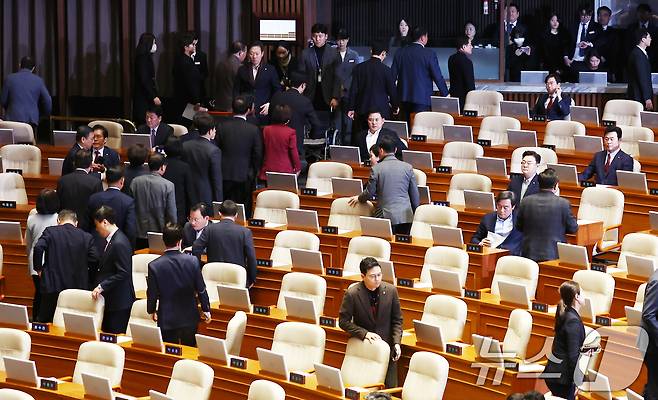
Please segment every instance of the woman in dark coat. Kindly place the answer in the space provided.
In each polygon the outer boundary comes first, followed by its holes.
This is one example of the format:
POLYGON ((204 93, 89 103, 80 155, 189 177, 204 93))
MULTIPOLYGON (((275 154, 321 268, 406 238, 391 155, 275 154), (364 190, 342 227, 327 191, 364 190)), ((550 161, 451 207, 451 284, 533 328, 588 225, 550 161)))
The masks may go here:
POLYGON ((155 68, 152 56, 157 50, 157 46, 154 34, 146 32, 141 35, 135 52, 134 79, 133 112, 133 122, 138 126, 145 123, 145 116, 146 110, 155 105, 161 107, 161 101, 158 94, 156 80, 155 68))

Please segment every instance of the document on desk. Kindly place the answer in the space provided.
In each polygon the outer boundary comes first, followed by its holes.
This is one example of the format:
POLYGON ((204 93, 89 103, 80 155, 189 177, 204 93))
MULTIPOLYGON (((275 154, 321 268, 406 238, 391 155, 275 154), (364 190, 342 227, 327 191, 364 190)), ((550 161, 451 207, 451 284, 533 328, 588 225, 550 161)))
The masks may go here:
POLYGON ((506 237, 501 235, 497 234, 494 232, 489 231, 487 235, 487 239, 488 239, 491 245, 490 247, 493 248, 498 248, 499 245, 502 244, 506 237))
POLYGON ((599 221, 593 220, 580 219, 576 221, 579 226, 581 225, 585 225, 595 223, 599 221))

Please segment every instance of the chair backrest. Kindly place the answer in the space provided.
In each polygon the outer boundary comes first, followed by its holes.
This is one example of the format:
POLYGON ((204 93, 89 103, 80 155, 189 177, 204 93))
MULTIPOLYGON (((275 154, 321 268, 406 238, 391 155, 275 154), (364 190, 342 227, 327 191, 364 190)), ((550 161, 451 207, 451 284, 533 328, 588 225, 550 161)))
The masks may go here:
POLYGON ((472 172, 476 173, 477 171, 476 158, 484 156, 484 151, 481 145, 476 143, 460 142, 449 142, 444 145, 440 166, 451 166, 453 170, 458 171, 472 172))
POLYGON ((647 283, 645 282, 639 286, 636 295, 635 302, 633 306, 635 308, 642 309, 643 307, 644 300, 647 283))
POLYGON ((343 381, 346 386, 367 386, 384 382, 386 375, 390 354, 390 347, 385 341, 379 340, 370 342, 353 337, 348 340, 343 361, 341 367, 341 374, 343 381))
POLYGON ((617 267, 622 269, 627 270, 627 265, 626 256, 629 255, 647 257, 654 259, 655 265, 658 265, 658 237, 651 234, 636 232, 638 233, 629 233, 623 239, 617 267))
POLYGON ((462 340, 463 332, 467 316, 467 304, 462 300, 453 296, 436 294, 430 296, 426 299, 421 321, 430 324, 440 326, 444 341, 458 341, 462 340))
POLYGON ((430 399, 435 400, 439 400, 443 398, 449 371, 449 364, 447 360, 439 354, 424 351, 414 352, 411 358, 408 370, 402 390, 402 399, 407 400, 425 400, 430 399))
POLYGON ((640 162, 638 160, 634 159, 633 162, 633 172, 641 172, 642 167, 640 162))
POLYGON ((285 400, 285 392, 283 388, 276 383, 270 381, 264 380, 256 380, 251 383, 249 388, 247 400, 285 400))
POLYGON ((270 257, 276 266, 290 266, 292 262, 290 252, 290 248, 313 251, 319 251, 320 241, 318 237, 314 234, 309 232, 293 230, 287 230, 277 233, 270 257))
POLYGON ((191 399, 208 400, 210 395, 214 378, 214 370, 209 366, 199 361, 183 359, 176 362, 174 365, 171 378, 167 388, 166 395, 175 399, 191 399))
POLYGON ((351 179, 353 176, 353 171, 350 165, 338 162, 317 162, 310 165, 307 178, 306 185, 307 188, 316 188, 318 191, 331 193, 333 192, 331 178, 347 178, 351 179))
POLYGON ((495 295, 499 295, 498 281, 522 284, 527 287, 529 299, 533 299, 535 295, 538 279, 539 267, 536 262, 527 258, 516 256, 503 256, 497 260, 494 275, 492 281, 491 293, 495 295))
POLYGON ((575 145, 573 137, 577 135, 582 136, 586 134, 585 126, 581 123, 576 121, 556 120, 552 120, 546 126, 543 144, 548 145, 554 145, 558 149, 575 149, 575 145))
POLYGON ((32 396, 24 392, 17 390, 5 388, 0 390, 0 399, 7 400, 36 400, 32 396))
POLYGON ((147 311, 147 299, 139 299, 132 303, 129 321, 126 334, 127 336, 131 336, 130 323, 136 323, 149 326, 157 326, 157 324, 150 315, 147 311))
POLYGON ((525 151, 534 151, 541 156, 541 161, 538 167, 538 173, 545 170, 547 164, 557 164, 558 160, 557 153, 553 150, 548 148, 542 147, 519 147, 514 150, 511 155, 510 172, 515 173, 521 173, 521 166, 522 156, 525 151))
POLYGON ((640 114, 643 110, 643 105, 637 101, 621 99, 613 99, 606 102, 601 120, 615 120, 617 125, 635 126, 641 126, 641 121, 640 114))
POLYGON ((284 358, 289 369, 295 371, 309 371, 314 369, 314 363, 322 363, 324 356, 326 336, 325 330, 318 325, 301 322, 282 322, 277 325, 275 329, 271 350, 278 353, 283 354, 284 358))
POLYGON ((590 299, 594 315, 609 313, 613 298, 615 286, 615 279, 609 274, 603 272, 591 270, 577 270, 573 276, 573 280, 580 285, 581 295, 590 299))
POLYGON ((148 264, 160 256, 156 254, 136 254, 132 256, 132 277, 134 289, 136 292, 142 290, 147 290, 147 283, 146 278, 148 274, 148 264))
POLYGON ((175 137, 179 137, 185 135, 188 131, 188 130, 185 126, 177 124, 169 124, 169 126, 173 128, 173 133, 175 137))
POLYGON ((348 251, 343 266, 343 271, 358 274, 360 274, 359 265, 363 258, 368 257, 373 257, 379 260, 390 261, 391 246, 389 242, 383 239, 374 237, 359 236, 349 240, 348 251))
POLYGON ((24 180, 20 174, 14 173, 0 173, 0 200, 7 201, 15 201, 16 203, 21 205, 28 204, 28 200, 24 180))
POLYGON ((417 113, 414 118, 411 134, 426 135, 428 139, 444 140, 443 131, 443 125, 454 125, 454 119, 452 115, 446 113, 426 111, 417 113))
POLYGON ((277 190, 266 190, 261 192, 257 196, 256 203, 253 215, 253 218, 258 219, 262 219, 268 222, 272 223, 287 224, 286 212, 286 208, 300 209, 300 200, 298 195, 292 192, 277 190))
POLYGON ((2 160, 3 173, 8 169, 21 169, 23 173, 30 174, 40 174, 41 170, 41 151, 37 146, 25 144, 8 144, 0 147, 0 156, 2 160))
POLYGON ((479 116, 501 116, 500 106, 500 102, 504 100, 502 94, 496 91, 478 90, 472 90, 467 93, 463 110, 477 110, 479 116))
POLYGON ((121 149, 121 142, 123 130, 123 126, 119 123, 113 121, 101 120, 96 120, 91 122, 87 125, 93 128, 94 125, 102 125, 107 129, 108 133, 107 146, 112 148, 118 151, 121 149))
POLYGON ((414 168, 413 170, 414 176, 416 180, 417 186, 426 186, 427 184, 427 176, 425 172, 421 170, 414 168))
POLYGON ((621 150, 636 158, 639 156, 639 141, 645 141, 654 142, 654 132, 649 128, 638 126, 619 126, 622 130, 622 136, 620 143, 621 150))
MULTIPOLYGON (((577 216, 579 220, 596 220, 603 221, 604 230, 612 226, 621 224, 623 216, 624 206, 624 194, 619 190, 608 187, 588 187, 582 191, 580 203, 577 216)), ((604 234, 603 240, 608 241, 617 241, 618 235, 617 230, 611 230, 604 234)))
POLYGON ((14 143, 29 144, 35 145, 36 143, 33 129, 31 125, 27 123, 11 121, 4 121, 0 120, 0 129, 12 129, 13 131, 14 143))
POLYGON ((447 227, 457 227, 458 219, 458 213, 455 209, 448 207, 430 204, 423 204, 416 209, 410 232, 411 236, 415 238, 426 239, 432 239, 431 225, 437 225, 447 227))
POLYGON ((25 360, 29 360, 31 349, 31 336, 26 332, 21 330, 9 328, 0 328, 0 371, 5 371, 4 362, 2 358, 6 356, 25 360))
POLYGON ((226 337, 226 343, 227 353, 231 355, 240 356, 241 346, 246 328, 247 318, 245 311, 237 311, 227 324, 226 337))
POLYGON ((514 309, 509 316, 508 326, 502 345, 503 348, 506 353, 515 353, 515 357, 525 360, 527 347, 531 336, 533 321, 532 316, 528 311, 521 309, 514 309))
POLYGON ((0 276, 4 275, 3 274, 3 249, 1 244, 0 246, 0 276))
POLYGON ((323 277, 309 273, 297 272, 292 272, 284 275, 282 281, 277 303, 277 308, 286 310, 285 296, 289 296, 309 299, 313 301, 314 307, 318 316, 323 314, 327 284, 323 277))
POLYGON ((518 119, 506 116, 487 116, 482 120, 478 134, 478 139, 491 140, 491 146, 500 145, 508 145, 508 140, 507 131, 510 129, 517 130, 521 129, 521 124, 518 119))
POLYGON ((120 386, 122 377, 125 359, 125 352, 123 348, 116 344, 97 341, 89 341, 80 345, 73 375, 73 383, 82 384, 82 373, 102 376, 108 378, 111 386, 120 386))
POLYGON ((375 210, 373 205, 369 200, 365 203, 358 203, 355 207, 349 206, 349 198, 339 198, 334 200, 331 205, 328 223, 329 226, 335 226, 341 229, 351 231, 360 230, 360 216, 371 216, 375 210))
POLYGON ((59 293, 57 304, 53 320, 53 325, 61 327, 64 327, 63 313, 72 313, 93 316, 99 330, 102 324, 104 309, 104 298, 100 296, 98 300, 92 299, 91 291, 76 289, 66 289, 59 293))
POLYGON ((219 300, 217 291, 216 289, 219 284, 243 288, 246 287, 247 277, 245 268, 240 265, 230 263, 218 262, 212 262, 204 265, 202 269, 202 274, 211 303, 219 300))
POLYGON ((492 182, 490 178, 486 176, 473 173, 457 173, 451 179, 449 189, 447 195, 447 201, 452 205, 465 205, 464 194, 463 195, 464 190, 473 190, 487 192, 491 192, 492 182))
POLYGON ((468 254, 465 250, 453 247, 443 246, 435 246, 427 249, 425 255, 420 277, 421 282, 431 284, 431 269, 444 270, 444 271, 455 272, 459 274, 460 282, 462 287, 465 285, 468 271, 469 258, 468 254))

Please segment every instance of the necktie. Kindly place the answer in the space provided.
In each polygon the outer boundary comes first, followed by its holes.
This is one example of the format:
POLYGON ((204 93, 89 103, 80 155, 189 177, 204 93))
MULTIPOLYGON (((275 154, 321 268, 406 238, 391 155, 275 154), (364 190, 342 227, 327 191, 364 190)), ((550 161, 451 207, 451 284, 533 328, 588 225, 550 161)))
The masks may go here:
MULTIPOLYGON (((580 38, 580 42, 586 41, 585 40, 587 32, 586 25, 585 23, 582 23, 582 26, 580 38)), ((578 53, 579 57, 584 57, 585 51, 585 49, 579 47, 578 53)))
POLYGON ((254 66, 252 71, 253 75, 253 79, 255 80, 258 72, 258 66, 254 66))
POLYGON ((100 155, 100 154, 99 150, 95 150, 94 153, 94 162, 96 162, 96 160, 100 155))
POLYGON ((513 24, 512 23, 508 23, 507 26, 507 34, 510 35, 513 28, 513 24))
POLYGON ((604 171, 607 175, 609 168, 609 167, 611 163, 611 153, 608 153, 606 162, 604 166, 604 171))
POLYGON ((548 103, 546 107, 546 110, 547 112, 550 111, 554 103, 554 96, 551 96, 548 103))
POLYGON ((155 141, 156 133, 156 129, 151 129, 151 141, 153 142, 155 141))

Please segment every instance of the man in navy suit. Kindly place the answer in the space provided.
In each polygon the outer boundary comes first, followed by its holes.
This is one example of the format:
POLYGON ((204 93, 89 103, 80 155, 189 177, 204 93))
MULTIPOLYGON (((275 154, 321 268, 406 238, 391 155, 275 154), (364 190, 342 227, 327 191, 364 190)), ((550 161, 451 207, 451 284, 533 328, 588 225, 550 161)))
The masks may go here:
POLYGON ((622 131, 620 127, 606 127, 603 138, 604 146, 604 150, 596 153, 588 166, 583 173, 579 174, 579 181, 587 180, 596 174, 596 184, 614 185, 618 185, 616 170, 633 171, 633 158, 628 154, 624 152, 620 149, 620 141, 622 137, 622 131))
POLYGON ((43 115, 50 115, 52 103, 51 97, 42 79, 38 76, 34 74, 35 67, 35 63, 31 57, 27 56, 22 58, 20 62, 20 69, 18 72, 8 75, 3 86, 2 93, 0 97, 0 104, 6 109, 5 119, 9 121, 13 121, 29 123, 34 127, 38 126, 40 114, 39 111, 40 107, 43 115))
POLYGON ((397 51, 392 66, 392 74, 398 85, 398 92, 407 121, 412 113, 431 110, 431 98, 433 91, 432 83, 436 84, 441 96, 448 96, 448 88, 442 75, 436 54, 432 50, 425 47, 428 42, 428 30, 422 27, 416 27, 413 31, 412 38, 415 42, 397 51))
POLYGON ((209 298, 203 278, 199 261, 196 257, 181 253, 182 232, 180 226, 175 224, 167 224, 163 231, 163 239, 166 249, 163 255, 148 264, 147 312, 156 320, 161 331, 163 341, 190 346, 196 346, 195 337, 199 320, 197 296, 200 302, 205 322, 209 323, 211 319, 209 298))
POLYGON ((59 178, 57 186, 57 193, 60 200, 60 206, 62 210, 66 209, 74 211, 78 216, 78 226, 85 231, 91 231, 89 220, 87 214, 89 199, 92 194, 103 191, 101 180, 97 177, 92 175, 90 171, 92 158, 90 152, 85 150, 78 150, 75 159, 75 171, 59 178))
POLYGON ((61 174, 63 176, 75 171, 74 163, 76 154, 79 150, 85 150, 89 151, 91 149, 93 142, 93 131, 88 125, 82 125, 77 128, 76 135, 76 142, 68 152, 63 162, 61 174))
POLYGON ((539 192, 537 169, 541 161, 541 155, 531 150, 527 150, 522 154, 521 169, 521 174, 515 174, 511 175, 507 190, 513 192, 519 204, 525 197, 539 192))
POLYGON ((645 386, 643 395, 646 400, 654 400, 658 399, 658 270, 656 270, 648 280, 645 292, 642 315, 642 328, 646 331, 649 340, 644 358, 644 363, 647 368, 647 383, 645 386))
POLYGON ((101 125, 95 125, 92 127, 93 133, 92 158, 92 164, 91 169, 100 179, 100 173, 105 172, 106 169, 120 164, 120 157, 117 151, 111 148, 106 146, 109 134, 107 129, 101 125))
POLYGON ((216 145, 214 141, 216 133, 216 130, 214 118, 206 112, 196 113, 194 120, 194 124, 198 129, 199 133, 199 137, 193 140, 188 141, 183 144, 183 159, 188 163, 196 177, 196 185, 198 192, 197 198, 209 207, 212 207, 212 201, 223 201, 222 160, 222 152, 216 145))
POLYGON ((627 68, 627 79, 628 83, 627 92, 627 98, 642 103, 645 109, 649 110, 653 110, 653 94, 651 72, 651 65, 647 50, 651 45, 652 35, 644 28, 640 28, 634 33, 635 41, 635 45, 631 51, 628 59, 627 68))
POLYGON ((571 99, 568 94, 562 93, 560 85, 560 79, 558 75, 554 74, 549 74, 545 79, 545 84, 547 92, 539 96, 533 110, 534 115, 543 115, 549 120, 564 120, 570 113, 571 99))
POLYGON ((375 144, 380 144, 382 137, 389 137, 393 142, 395 146, 395 157, 401 160, 402 158, 402 151, 407 150, 407 146, 402 142, 397 134, 393 131, 383 127, 385 120, 379 110, 371 110, 367 115, 368 129, 359 136, 359 141, 358 145, 360 149, 361 159, 365 160, 369 159, 369 150, 375 144))
POLYGON ((517 216, 515 212, 516 200, 514 193, 510 191, 501 191, 496 198, 496 211, 487 214, 483 216, 477 230, 471 239, 471 243, 480 244, 489 248, 492 244, 488 236, 490 231, 505 238, 497 247, 509 250, 511 255, 520 255, 523 235, 515 227, 517 216))
POLYGON ((585 57, 588 50, 594 47, 594 45, 602 31, 601 26, 596 22, 592 21, 593 10, 591 5, 583 5, 578 9, 579 19, 579 23, 572 26, 570 32, 570 36, 573 40, 572 45, 574 46, 566 49, 563 58, 565 65, 571 69, 572 81, 576 82, 579 72, 585 70, 585 57))
POLYGON ((147 109, 145 116, 146 124, 140 125, 137 129, 137 134, 149 134, 151 137, 151 147, 164 147, 169 137, 173 135, 173 128, 162 121, 163 109, 159 106, 154 106, 147 109))
POLYGON ((450 96, 455 97, 459 99, 460 109, 464 110, 465 98, 469 91, 475 90, 475 84, 473 64, 469 56, 472 55, 473 46, 470 39, 466 36, 460 36, 456 42, 456 52, 448 58, 448 65, 450 77, 450 96))
POLYGON ((191 207, 189 213, 188 222, 185 223, 182 230, 182 248, 191 247, 196 239, 200 237, 203 231, 210 223, 210 214, 208 211, 208 207, 203 203, 199 203, 191 207))

